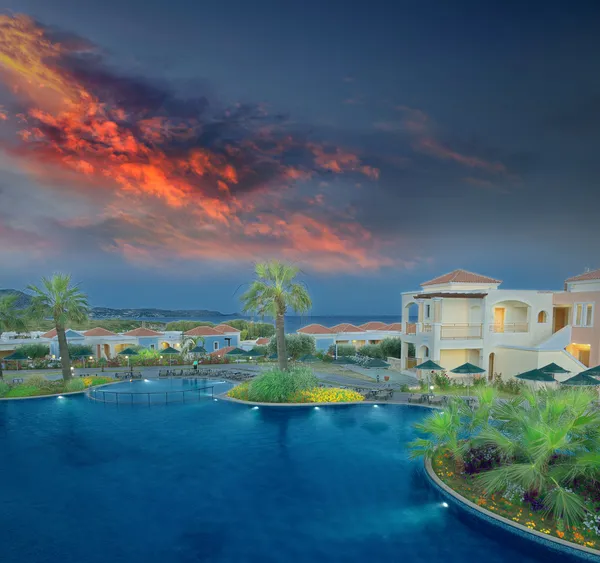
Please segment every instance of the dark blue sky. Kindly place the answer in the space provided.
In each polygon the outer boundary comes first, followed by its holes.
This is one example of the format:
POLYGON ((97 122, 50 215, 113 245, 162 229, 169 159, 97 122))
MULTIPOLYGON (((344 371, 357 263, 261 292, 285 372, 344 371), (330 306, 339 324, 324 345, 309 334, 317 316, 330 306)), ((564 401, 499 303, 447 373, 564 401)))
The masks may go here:
POLYGON ((560 289, 564 278, 600 264, 599 221, 600 76, 598 72, 600 8, 595 2, 316 2, 148 0, 9 0, 0 38, 0 49, 12 64, 4 63, 0 99, 7 118, 2 126, 0 198, 1 287, 21 287, 54 270, 67 270, 84 285, 94 305, 240 309, 234 290, 251 277, 252 261, 275 257, 298 261, 314 297, 314 313, 394 314, 400 310, 400 292, 418 287, 418 283, 458 267, 497 277, 508 287, 560 289))

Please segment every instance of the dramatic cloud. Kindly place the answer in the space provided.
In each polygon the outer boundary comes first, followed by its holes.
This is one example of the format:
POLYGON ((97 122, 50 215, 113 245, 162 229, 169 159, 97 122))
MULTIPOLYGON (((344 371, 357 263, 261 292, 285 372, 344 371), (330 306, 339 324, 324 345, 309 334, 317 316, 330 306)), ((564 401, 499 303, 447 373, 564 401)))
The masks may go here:
POLYGON ((95 46, 80 38, 50 30, 25 16, 0 16, 0 74, 13 93, 19 108, 1 114, 1 119, 18 124, 16 142, 4 142, 4 146, 39 183, 89 202, 89 210, 62 222, 61 226, 95 236, 104 250, 118 252, 132 261, 154 262, 172 254, 185 259, 237 260, 276 256, 303 260, 320 270, 351 270, 391 264, 369 231, 335 208, 324 208, 324 196, 308 197, 305 187, 332 175, 356 175, 376 181, 380 171, 362 162, 358 155, 341 148, 309 140, 290 129, 284 117, 270 114, 260 105, 241 105, 221 110, 205 98, 181 99, 170 88, 145 80, 122 76, 107 65, 95 46))

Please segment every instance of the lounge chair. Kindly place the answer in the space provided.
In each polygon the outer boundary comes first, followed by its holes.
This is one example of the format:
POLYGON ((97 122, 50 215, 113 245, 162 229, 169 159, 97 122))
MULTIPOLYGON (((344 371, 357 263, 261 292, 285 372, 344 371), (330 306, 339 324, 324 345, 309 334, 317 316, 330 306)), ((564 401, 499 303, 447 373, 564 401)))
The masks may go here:
POLYGON ((13 384, 23 383, 24 381, 24 379, 22 378, 13 378, 12 381, 13 384))
POLYGON ((434 405, 445 405, 447 401, 447 397, 446 396, 436 395, 438 396, 434 395, 429 397, 429 404, 434 405))
POLYGON ((421 403, 425 401, 427 396, 419 393, 414 393, 410 395, 409 394, 408 401, 410 403, 421 403))

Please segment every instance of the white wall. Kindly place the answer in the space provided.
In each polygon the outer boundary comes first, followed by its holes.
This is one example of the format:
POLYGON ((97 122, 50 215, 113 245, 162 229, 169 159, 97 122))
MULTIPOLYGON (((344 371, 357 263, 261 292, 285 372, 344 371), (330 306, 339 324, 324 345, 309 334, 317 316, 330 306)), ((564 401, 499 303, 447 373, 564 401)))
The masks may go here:
POLYGON ((553 362, 562 367, 570 372, 569 374, 556 374, 555 377, 558 381, 563 381, 586 369, 586 367, 565 351, 561 350, 527 350, 497 347, 493 350, 495 354, 495 364, 494 371, 502 374, 502 378, 506 380, 518 374, 534 369, 540 368, 553 362))

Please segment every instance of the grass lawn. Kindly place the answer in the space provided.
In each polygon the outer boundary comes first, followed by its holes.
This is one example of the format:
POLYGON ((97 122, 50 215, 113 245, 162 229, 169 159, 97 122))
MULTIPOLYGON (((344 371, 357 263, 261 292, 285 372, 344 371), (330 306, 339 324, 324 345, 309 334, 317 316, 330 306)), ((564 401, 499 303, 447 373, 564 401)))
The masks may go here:
MULTIPOLYGON (((433 390, 433 394, 437 395, 454 396, 469 396, 469 389, 463 388, 452 388, 443 390, 436 388, 433 390)), ((497 397, 504 399, 512 399, 516 397, 516 395, 508 393, 504 391, 497 391, 497 397)), ((474 387, 470 387, 470 396, 474 396, 476 395, 474 387)))
POLYGON ((90 376, 79 378, 75 378, 65 385, 62 379, 54 381, 46 380, 38 375, 36 378, 32 377, 20 384, 11 384, 3 383, 0 387, 0 398, 14 398, 43 396, 78 391, 82 391, 87 388, 115 381, 111 377, 90 376))
POLYGON ((315 362, 310 365, 315 372, 326 373, 344 377, 346 377, 363 380, 369 382, 376 382, 375 378, 367 376, 363 374, 355 372, 346 368, 342 365, 325 362, 315 362))
MULTIPOLYGON (((433 469, 439 478, 448 486, 461 495, 479 506, 529 528, 550 535, 575 543, 596 549, 600 549, 600 542, 596 534, 588 530, 583 526, 562 530, 558 528, 551 515, 547 515, 541 510, 534 511, 527 502, 521 502, 519 498, 508 499, 500 494, 491 495, 487 496, 478 486, 474 475, 462 474, 456 474, 451 460, 445 454, 436 456, 432 461, 433 469)), ((589 508, 599 510, 600 505, 589 508)))

